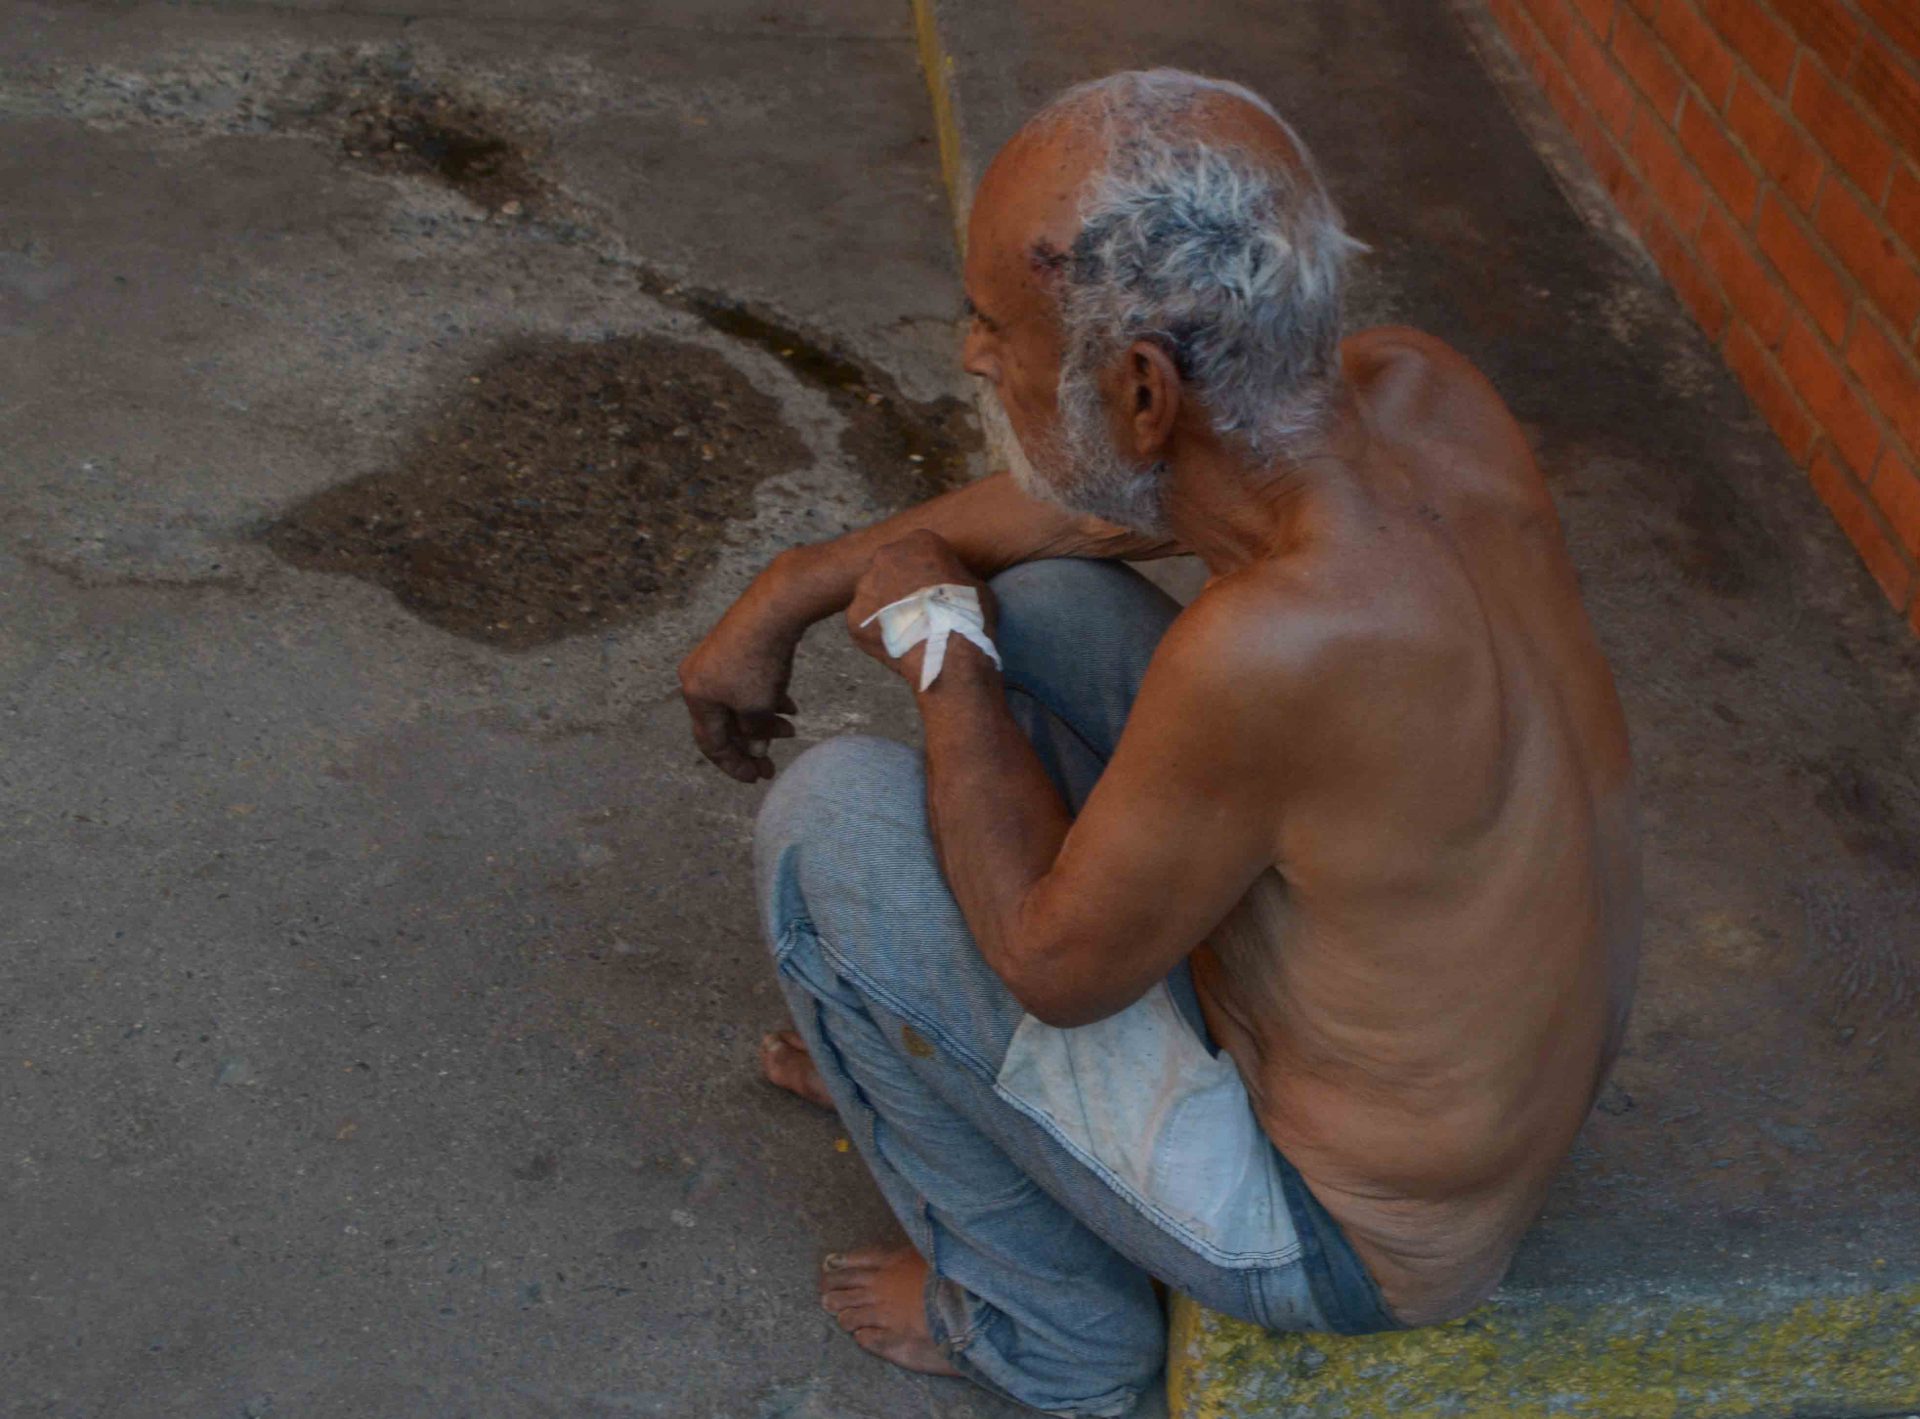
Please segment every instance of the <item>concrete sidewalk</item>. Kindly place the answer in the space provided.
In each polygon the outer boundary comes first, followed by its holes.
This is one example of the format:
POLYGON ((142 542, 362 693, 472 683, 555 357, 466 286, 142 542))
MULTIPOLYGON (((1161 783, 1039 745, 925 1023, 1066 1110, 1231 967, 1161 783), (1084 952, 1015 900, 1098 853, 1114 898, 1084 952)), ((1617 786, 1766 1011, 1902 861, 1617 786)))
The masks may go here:
MULTIPOLYGON (((0 1409, 11 1416, 999 1416, 1011 1411, 953 1382, 907 1376, 857 1351, 816 1307, 813 1268, 825 1249, 887 1235, 890 1221, 834 1120, 762 1086, 755 1042, 782 1017, 748 896, 747 834, 756 800, 693 753, 670 673, 693 636, 784 545, 864 519, 924 490, 917 471, 965 462, 950 221, 904 3, 5 4, 0 7, 0 1409), (420 480, 463 454, 474 478, 557 459, 554 504, 593 460, 646 438, 693 467, 684 500, 643 506, 686 530, 652 562, 594 540, 588 505, 524 508, 524 487, 489 487, 483 500, 420 480), (457 557, 464 518, 522 515, 637 579, 579 599, 528 563, 503 569, 457 557), (334 529, 385 582, 297 569, 266 544, 316 493, 354 492, 334 529), (383 510, 420 516, 398 554, 375 526, 383 510)), ((802 731, 911 733, 911 706, 833 626, 800 663, 802 731)))
MULTIPOLYGON (((958 1384, 906 1376, 856 1352, 815 1308, 810 1273, 825 1248, 884 1234, 890 1222, 835 1124, 757 1083, 752 1045, 781 1015, 754 927, 744 852, 755 799, 696 760, 671 685, 677 657, 773 549, 868 518, 978 464, 950 355, 958 290, 934 122, 905 1, 439 0, 392 13, 332 3, 0 3, 0 672, 1 952, 0 1377, 8 1413, 54 1416, 687 1416, 691 1419, 987 1419, 1014 1411, 958 1384), (578 478, 640 450, 685 474, 640 509, 681 530, 669 554, 603 527, 578 478), (472 526, 488 522, 566 557, 472 560, 472 526), (530 490, 549 458, 566 496, 530 490)), ((1409 0, 1316 0, 1211 28, 1188 6, 975 0, 939 8, 952 171, 974 166, 1056 84, 1126 63, 1181 62, 1254 82, 1299 120, 1373 255, 1354 318, 1411 320, 1455 341, 1494 375, 1539 443, 1630 706, 1647 788, 1654 924, 1634 1041, 1508 1296, 1891 1295, 1918 1277, 1911 883, 1920 855, 1915 655, 1816 506, 1645 267, 1580 221, 1441 11, 1409 0)), ((913 732, 906 701, 826 626, 800 660, 802 733, 913 732)))
POLYGON ((1650 920, 1636 1018, 1618 1069, 1497 1304, 1459 1326, 1385 1342, 1289 1342, 1187 1311, 1177 1349, 1176 1413, 1219 1419, 1242 1414, 1858 1414, 1920 1405, 1920 977, 1920 888, 1920 653, 1716 357, 1557 142, 1524 86, 1502 84, 1503 54, 1474 55, 1475 11, 1404 0, 1319 0, 1269 7, 1100 0, 922 0, 923 42, 945 101, 949 188, 960 197, 1025 114, 1064 84, 1118 68, 1167 63, 1242 80, 1270 97, 1313 147, 1353 230, 1374 249, 1361 263, 1350 324, 1405 322, 1442 335, 1488 372, 1526 428, 1553 488, 1635 738, 1644 802, 1650 920))

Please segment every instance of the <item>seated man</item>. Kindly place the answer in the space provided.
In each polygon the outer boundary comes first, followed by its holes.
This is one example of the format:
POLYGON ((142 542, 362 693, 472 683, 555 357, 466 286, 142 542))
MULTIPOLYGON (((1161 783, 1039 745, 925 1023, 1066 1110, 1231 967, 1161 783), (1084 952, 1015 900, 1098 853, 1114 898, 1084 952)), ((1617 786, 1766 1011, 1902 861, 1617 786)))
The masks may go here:
POLYGON ((862 1346, 912 1369, 961 1374, 1039 1410, 1125 1414, 1163 1362, 1163 1318, 1154 1279, 1266 1328, 1361 1333, 1458 1316, 1494 1288, 1580 1127, 1619 1045, 1635 966, 1640 896, 1628 736, 1542 479, 1496 391, 1440 340, 1403 328, 1339 337, 1345 234, 1304 148, 1266 103, 1236 86, 1160 70, 1120 75, 1070 91, 1028 124, 991 165, 973 210, 965 276, 974 318, 963 360, 996 394, 1031 468, 988 478, 867 530, 781 555, 685 661, 681 679, 701 747, 736 779, 771 777, 766 740, 791 734, 786 681, 800 631, 843 607, 856 642, 915 687, 926 748, 842 737, 801 754, 766 796, 755 845, 765 925, 796 1028, 766 1042, 767 1077, 840 1113, 913 1245, 826 1258, 822 1301, 862 1346), (1185 610, 1118 560, 1197 553, 1211 577, 1185 610), (947 608, 922 640, 886 608, 937 585, 947 608))

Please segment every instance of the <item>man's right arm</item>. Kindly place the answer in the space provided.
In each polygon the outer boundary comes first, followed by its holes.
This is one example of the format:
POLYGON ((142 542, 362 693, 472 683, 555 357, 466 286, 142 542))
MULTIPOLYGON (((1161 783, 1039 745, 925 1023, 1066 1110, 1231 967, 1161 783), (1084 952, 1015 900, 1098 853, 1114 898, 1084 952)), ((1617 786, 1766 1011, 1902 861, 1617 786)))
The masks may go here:
POLYGON ((982 579, 1024 561, 1060 556, 1143 560, 1177 554, 1181 548, 1169 540, 1144 537, 1107 523, 1073 514, 1024 494, 1004 471, 949 492, 879 522, 828 541, 782 551, 754 581, 680 666, 680 680, 698 746, 722 770, 743 783, 773 776, 765 741, 791 736, 792 702, 786 693, 794 650, 809 625, 845 609, 875 550, 920 529, 936 531, 982 579))

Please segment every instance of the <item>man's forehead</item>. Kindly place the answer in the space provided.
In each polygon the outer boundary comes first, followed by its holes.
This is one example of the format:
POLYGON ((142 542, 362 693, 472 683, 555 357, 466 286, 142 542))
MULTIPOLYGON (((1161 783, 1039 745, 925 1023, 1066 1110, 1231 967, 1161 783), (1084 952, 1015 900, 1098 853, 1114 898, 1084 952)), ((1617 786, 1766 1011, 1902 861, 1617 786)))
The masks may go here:
POLYGON ((979 185, 970 222, 967 267, 972 297, 979 302, 1037 288, 1062 264, 1080 226, 1079 193, 1098 154, 1097 145, 1082 135, 1034 140, 1022 135, 999 154, 979 185))

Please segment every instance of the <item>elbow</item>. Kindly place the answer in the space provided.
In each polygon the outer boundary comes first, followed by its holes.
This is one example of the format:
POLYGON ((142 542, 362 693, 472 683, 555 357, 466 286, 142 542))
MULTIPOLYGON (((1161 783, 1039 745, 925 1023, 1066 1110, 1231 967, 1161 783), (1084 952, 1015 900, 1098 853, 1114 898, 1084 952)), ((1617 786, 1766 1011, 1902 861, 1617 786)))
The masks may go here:
POLYGON ((1087 973, 1072 966, 1065 952, 1056 947, 1029 947, 1013 952, 1002 979, 1024 1011, 1044 1025, 1064 1029, 1093 1023, 1114 1012, 1101 993, 1096 994, 1087 973))
POLYGON ((1016 997, 1028 1014, 1041 1023, 1057 1029, 1074 1028, 1094 1023, 1108 1016, 1112 1011, 1074 998, 1048 995, 1021 996, 1016 992, 1016 997))

